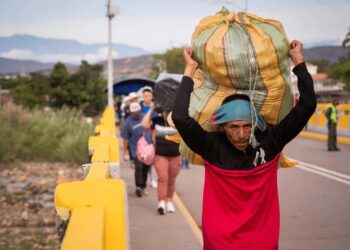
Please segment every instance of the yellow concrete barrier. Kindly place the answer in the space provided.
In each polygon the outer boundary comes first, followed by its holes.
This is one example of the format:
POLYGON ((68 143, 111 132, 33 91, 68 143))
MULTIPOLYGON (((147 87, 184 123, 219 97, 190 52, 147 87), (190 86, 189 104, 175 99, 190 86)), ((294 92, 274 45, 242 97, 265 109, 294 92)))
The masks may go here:
POLYGON ((74 249, 97 250, 104 250, 104 213, 103 208, 99 207, 83 207, 81 208, 74 208, 72 211, 72 217, 69 222, 69 226, 67 230, 65 239, 62 245, 61 249, 74 249))
MULTIPOLYGON (((80 238, 84 232, 89 232, 96 242, 91 246, 97 246, 97 250, 101 244, 104 250, 123 250, 127 249, 127 226, 126 195, 125 184, 123 180, 116 180, 111 179, 107 180, 90 180, 64 183, 57 186, 55 196, 55 206, 59 208, 65 208, 71 211, 71 216, 63 243, 60 250, 76 250, 80 249, 89 250, 96 250, 90 246, 85 248, 85 244, 80 241, 80 238), (88 212, 87 208, 93 208, 92 212, 88 212), (85 220, 95 224, 83 223, 85 220), (97 218, 91 218, 91 216, 97 216, 97 218), (78 241, 72 244, 72 240, 78 241), (77 246, 78 242, 83 245, 77 246), (102 233, 103 237, 99 237, 102 233), (68 243, 65 243, 67 239, 68 243), (79 213, 85 211, 81 214, 79 213)), ((86 234, 86 238, 90 237, 86 234)))
POLYGON ((129 240, 126 185, 123 180, 119 180, 119 168, 120 164, 119 143, 118 139, 115 135, 115 118, 113 108, 107 107, 103 113, 100 120, 100 124, 95 127, 95 132, 99 135, 89 137, 88 146, 89 150, 92 154, 91 163, 83 165, 85 180, 60 184, 56 187, 55 194, 55 205, 57 214, 61 220, 68 222, 68 226, 60 250, 122 250, 129 249, 129 240))
MULTIPOLYGON (((327 121, 325 116, 325 112, 328 108, 330 105, 330 103, 324 103, 322 104, 318 104, 315 112, 309 121, 308 126, 313 127, 319 127, 326 128, 327 124, 327 121)), ((350 128, 350 104, 341 104, 337 107, 339 120, 337 128, 341 130, 349 130, 350 128)))
POLYGON ((115 123, 115 116, 114 109, 111 107, 107 107, 103 113, 100 120, 100 124, 95 127, 95 133, 100 133, 103 128, 106 128, 110 130, 111 135, 115 135, 116 134, 115 123))
POLYGON ((85 178, 86 181, 95 180, 105 180, 109 179, 109 171, 108 164, 104 163, 99 163, 99 162, 97 163, 92 163, 88 173, 86 177, 85 178))
POLYGON ((91 162, 108 162, 110 158, 109 153, 109 145, 107 144, 101 144, 97 146, 94 149, 92 157, 91 162))
POLYGON ((108 152, 108 157, 110 162, 119 162, 120 157, 119 154, 119 143, 118 138, 114 137, 91 136, 90 136, 88 142, 88 147, 90 152, 95 152, 95 149, 101 145, 108 145, 108 150, 106 149, 107 154, 108 152))
MULTIPOLYGON (((319 140, 323 141, 327 141, 327 136, 326 134, 322 134, 310 132, 303 131, 299 133, 299 136, 306 138, 319 140)), ((343 144, 350 145, 350 138, 341 137, 337 137, 337 142, 343 144)))

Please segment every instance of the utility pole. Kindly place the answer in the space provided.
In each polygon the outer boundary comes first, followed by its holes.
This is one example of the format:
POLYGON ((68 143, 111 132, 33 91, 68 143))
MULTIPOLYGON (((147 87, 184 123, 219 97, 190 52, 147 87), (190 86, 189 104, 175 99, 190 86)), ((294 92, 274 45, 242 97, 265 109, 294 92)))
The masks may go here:
POLYGON ((117 6, 111 4, 111 0, 108 0, 107 7, 108 27, 108 105, 109 107, 113 107, 113 67, 112 48, 112 18, 119 13, 119 10, 117 6))
POLYGON ((248 11, 248 0, 245 0, 245 11, 248 11))

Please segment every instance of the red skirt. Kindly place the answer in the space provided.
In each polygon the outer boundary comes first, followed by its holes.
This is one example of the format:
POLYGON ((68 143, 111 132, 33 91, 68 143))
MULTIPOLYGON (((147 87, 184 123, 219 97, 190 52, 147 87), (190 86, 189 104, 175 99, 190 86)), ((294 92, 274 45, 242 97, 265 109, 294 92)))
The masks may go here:
POLYGON ((204 250, 267 250, 278 249, 280 218, 277 181, 277 174, 279 154, 273 160, 250 170, 223 170, 207 162, 204 163, 205 169, 205 178, 203 198, 203 210, 202 221, 204 245, 204 250))

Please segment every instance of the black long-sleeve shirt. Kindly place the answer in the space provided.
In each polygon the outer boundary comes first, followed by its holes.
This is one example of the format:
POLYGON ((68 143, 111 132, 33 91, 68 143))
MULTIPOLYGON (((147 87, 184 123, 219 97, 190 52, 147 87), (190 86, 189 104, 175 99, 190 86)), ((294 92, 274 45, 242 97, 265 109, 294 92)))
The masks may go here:
POLYGON ((194 119, 189 116, 188 111, 191 93, 193 90, 193 80, 186 76, 183 77, 181 85, 178 90, 172 115, 173 121, 182 138, 188 147, 201 156, 206 161, 222 169, 235 170, 246 170, 251 169, 266 162, 273 160, 276 155, 281 152, 285 145, 298 135, 316 109, 316 96, 314 90, 312 77, 308 72, 305 63, 301 63, 292 70, 298 76, 298 87, 300 94, 300 98, 298 103, 282 121, 277 125, 268 126, 264 132, 257 130, 255 135, 259 144, 255 149, 250 145, 243 151, 237 150, 227 138, 224 132, 206 132, 194 119))

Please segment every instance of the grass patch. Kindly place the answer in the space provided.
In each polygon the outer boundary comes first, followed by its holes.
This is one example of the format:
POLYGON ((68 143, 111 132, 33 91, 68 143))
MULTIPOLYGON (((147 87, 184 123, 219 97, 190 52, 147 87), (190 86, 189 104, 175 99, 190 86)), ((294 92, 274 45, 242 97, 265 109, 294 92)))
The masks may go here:
POLYGON ((89 161, 87 146, 88 137, 93 135, 93 125, 85 123, 81 113, 75 110, 63 109, 56 111, 51 110, 47 111, 37 109, 29 111, 18 106, 10 105, 6 105, 0 109, 0 136, 1 140, 0 147, 0 161, 6 162, 17 161, 51 161, 70 162, 81 163, 89 161))

